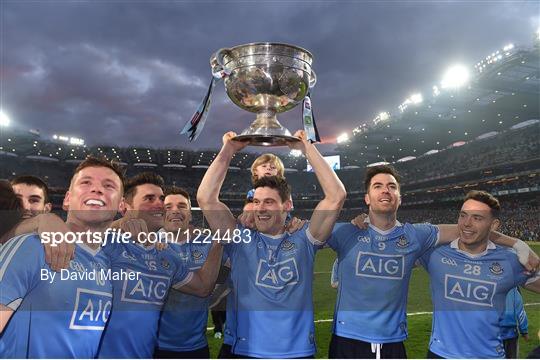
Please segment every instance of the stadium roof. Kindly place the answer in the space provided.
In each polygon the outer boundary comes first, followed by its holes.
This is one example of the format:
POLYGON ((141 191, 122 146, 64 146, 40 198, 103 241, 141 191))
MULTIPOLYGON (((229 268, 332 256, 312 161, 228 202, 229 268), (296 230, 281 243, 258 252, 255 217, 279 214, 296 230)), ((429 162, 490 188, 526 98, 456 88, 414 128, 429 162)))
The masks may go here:
MULTIPOLYGON (((162 149, 141 146, 127 147, 120 147, 108 145, 93 146, 79 145, 63 141, 59 139, 45 139, 32 132, 6 128, 0 134, 0 155, 5 156, 19 157, 41 161, 64 161, 68 163, 76 163, 82 161, 89 155, 101 156, 109 160, 113 160, 123 164, 130 164, 149 167, 156 165, 179 169, 188 167, 199 168, 208 167, 218 154, 218 150, 208 150, 196 151, 176 148, 162 149)), ((241 152, 235 155, 231 162, 231 166, 238 169, 249 169, 253 161, 261 154, 241 152)), ((280 156, 288 170, 306 169, 306 158, 290 155, 280 156)))
POLYGON ((353 135, 349 141, 339 144, 337 149, 342 156, 342 166, 361 166, 380 161, 392 162, 411 156, 418 157, 432 150, 443 149, 461 141, 468 142, 486 133, 503 131, 527 120, 540 118, 540 48, 537 43, 533 49, 517 48, 509 45, 488 56, 477 64, 468 84, 460 88, 439 89, 435 86, 423 95, 416 94, 399 106, 394 113, 385 112, 376 117, 372 125, 357 127, 352 131, 353 135))

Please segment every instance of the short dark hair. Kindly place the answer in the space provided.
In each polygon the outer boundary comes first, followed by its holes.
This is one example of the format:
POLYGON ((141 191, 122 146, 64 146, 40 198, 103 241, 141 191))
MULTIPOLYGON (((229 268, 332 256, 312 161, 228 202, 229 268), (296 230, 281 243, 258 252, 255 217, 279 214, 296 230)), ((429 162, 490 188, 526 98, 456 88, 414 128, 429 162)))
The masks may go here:
POLYGON ((45 204, 50 202, 49 189, 46 183, 40 178, 36 176, 30 175, 22 175, 18 176, 11 180, 11 185, 13 186, 21 184, 32 186, 36 186, 42 190, 44 194, 44 202, 45 204))
POLYGON ((290 199, 291 194, 291 190, 289 185, 285 179, 277 176, 266 176, 256 180, 254 184, 254 189, 261 187, 268 187, 277 190, 282 201, 284 202, 290 199))
POLYGON ((391 175, 396 179, 398 187, 400 186, 401 177, 397 171, 393 166, 389 165, 376 165, 378 166, 369 167, 366 172, 364 184, 366 193, 368 192, 372 178, 378 174, 387 174, 391 175))
POLYGON ((127 203, 132 204, 134 196, 136 195, 136 191, 138 186, 146 184, 151 184, 160 187, 163 191, 164 187, 164 179, 159 175, 153 172, 142 172, 128 179, 125 186, 124 194, 124 198, 127 203))
POLYGON ((124 187, 125 177, 124 175, 125 171, 118 162, 110 161, 104 158, 90 155, 83 161, 78 165, 74 171, 71 182, 79 172, 84 169, 90 167, 103 167, 107 168, 111 170, 119 177, 122 187, 124 187))
POLYGON ((463 202, 469 200, 473 200, 481 202, 489 206, 490 207, 492 216, 499 219, 501 207, 498 199, 491 194, 485 191, 475 190, 470 190, 466 195, 463 202))
POLYGON ((16 196, 10 183, 4 180, 0 180, 0 212, 2 219, 0 222, 0 238, 8 232, 17 224, 21 221, 23 210, 23 206, 20 199, 16 196))
POLYGON ((189 202, 190 200, 191 202, 189 193, 184 189, 173 185, 173 186, 168 187, 165 192, 165 196, 172 195, 181 195, 187 199, 189 202))

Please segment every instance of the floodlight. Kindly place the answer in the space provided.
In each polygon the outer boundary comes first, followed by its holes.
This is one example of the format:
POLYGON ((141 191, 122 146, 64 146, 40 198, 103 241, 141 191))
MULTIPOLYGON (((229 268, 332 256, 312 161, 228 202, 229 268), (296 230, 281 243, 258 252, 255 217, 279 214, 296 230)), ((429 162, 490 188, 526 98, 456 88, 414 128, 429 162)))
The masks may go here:
POLYGON ((293 149, 290 151, 290 155, 296 157, 300 157, 302 155, 302 151, 297 149, 293 149))
POLYGON ((8 116, 2 111, 0 111, 0 127, 7 127, 9 126, 11 121, 10 120, 8 116))
POLYGON ((503 51, 508 51, 514 48, 514 45, 511 43, 503 47, 503 51))
MULTIPOLYGON (((373 121, 376 125, 382 121, 386 121, 387 120, 390 118, 390 114, 387 112, 382 112, 377 115, 377 116, 373 121)), ((360 131, 356 129, 353 130, 353 135, 355 135, 355 134, 360 131), (354 131, 357 130, 356 132, 354 131)))
MULTIPOLYGON (((72 145, 84 145, 84 140, 80 138, 74 137, 70 137, 69 139, 69 143, 72 145)), ((114 147, 113 150, 114 152, 114 147)))
POLYGON ((349 140, 348 134, 347 133, 343 133, 337 137, 337 143, 343 143, 349 140))
POLYGON ((469 78, 469 71, 465 66, 461 65, 454 65, 448 69, 445 73, 441 82, 441 88, 457 88, 462 86, 468 82, 469 78))
POLYGON ((412 103, 415 104, 421 103, 423 100, 422 94, 418 93, 411 95, 411 97, 409 98, 412 103))
POLYGON ((385 112, 381 112, 379 115, 380 120, 383 121, 388 120, 390 116, 389 113, 385 112))

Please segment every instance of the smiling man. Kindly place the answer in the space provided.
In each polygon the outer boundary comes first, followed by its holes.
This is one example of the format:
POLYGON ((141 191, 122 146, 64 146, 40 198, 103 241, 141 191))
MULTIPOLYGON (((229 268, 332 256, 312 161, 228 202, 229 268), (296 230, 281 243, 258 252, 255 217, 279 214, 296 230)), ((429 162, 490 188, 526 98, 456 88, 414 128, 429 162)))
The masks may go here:
POLYGON ((500 320, 505 310, 506 294, 515 286, 520 285, 534 292, 540 293, 540 274, 529 275, 519 263, 515 252, 508 248, 498 246, 489 240, 490 233, 496 230, 500 224, 500 205, 498 200, 489 193, 482 191, 471 191, 466 196, 458 218, 459 237, 451 243, 431 250, 421 258, 421 262, 430 274, 432 299, 434 307, 432 332, 429 348, 428 358, 505 358, 505 352, 500 333, 500 320))
MULTIPOLYGON (((338 291, 329 354, 329 358, 406 358, 404 342, 408 335, 406 310, 409 281, 416 262, 425 252, 439 245, 451 242, 459 236, 458 227, 454 225, 441 225, 400 223, 397 219, 397 211, 401 203, 400 177, 391 165, 368 167, 364 181, 365 201, 369 208, 367 227, 359 228, 349 223, 337 224, 327 244, 338 254, 338 291)), ((521 242, 499 233, 491 233, 492 238, 500 244, 511 247, 521 242)), ((525 259, 531 250, 524 244, 525 259)))
POLYGON ((110 259, 112 272, 136 272, 138 276, 137 280, 125 279, 113 280, 113 310, 99 349, 98 358, 151 358, 157 344, 160 313, 171 288, 200 297, 207 297, 213 288, 217 277, 223 247, 216 242, 209 252, 205 262, 198 268, 188 268, 170 247, 159 252, 148 235, 154 234, 157 239, 159 229, 163 226, 164 212, 163 177, 153 173, 147 172, 132 177, 127 181, 125 194, 127 212, 121 221, 143 220, 144 228, 129 241, 120 243, 108 243, 103 249, 110 259))
POLYGON ((236 134, 231 132, 224 135, 222 149, 206 172, 197 193, 197 200, 212 230, 224 240, 229 239, 225 252, 231 263, 231 277, 232 291, 227 300, 227 319, 224 342, 219 357, 293 358, 311 357, 316 353, 315 342, 312 295, 313 268, 316 251, 329 237, 346 197, 344 186, 316 148, 308 139, 304 131, 298 131, 295 135, 299 141, 288 143, 289 147, 302 151, 312 166, 325 196, 318 204, 311 217, 311 222, 292 234, 285 232, 285 222, 292 205, 289 187, 285 179, 274 176, 259 178, 254 185, 253 209, 257 231, 239 225, 227 206, 218 199, 232 157, 248 144, 233 140, 236 134))
POLYGON ((49 189, 45 182, 36 176, 27 175, 23 175, 10 180, 14 191, 21 200, 24 208, 23 219, 27 219, 43 213, 47 213, 51 211, 52 207, 49 197, 49 189))
MULTIPOLYGON (((154 354, 154 358, 209 358, 210 356, 206 335, 206 329, 208 318, 209 297, 200 297, 188 294, 172 289, 169 294, 161 315, 159 326, 158 343, 154 354)), ((190 197, 187 191, 177 187, 173 187, 167 190, 164 202, 165 218, 163 233, 167 234, 174 243, 169 243, 170 248, 185 267, 193 271, 201 268, 205 262, 212 245, 211 237, 205 238, 206 234, 199 237, 191 230, 190 223, 192 218, 190 197)))
POLYGON ((162 177, 152 172, 143 172, 129 179, 126 185, 126 190, 124 195, 125 199, 126 211, 123 218, 128 219, 134 218, 144 220, 149 232, 156 232, 163 227, 164 219, 164 210, 163 206, 164 194, 163 190, 164 182, 162 177))
POLYGON ((46 264, 44 248, 37 234, 27 234, 16 237, 7 242, 0 251, 0 352, 1 358, 94 358, 97 354, 99 343, 111 310, 112 296, 111 281, 100 276, 101 270, 109 270, 108 258, 101 250, 97 235, 105 236, 106 229, 110 226, 121 205, 123 192, 123 174, 117 166, 105 160, 89 157, 76 168, 63 203, 68 212, 66 223, 70 230, 85 242, 76 244, 75 254, 67 270, 79 280, 62 279, 46 264))

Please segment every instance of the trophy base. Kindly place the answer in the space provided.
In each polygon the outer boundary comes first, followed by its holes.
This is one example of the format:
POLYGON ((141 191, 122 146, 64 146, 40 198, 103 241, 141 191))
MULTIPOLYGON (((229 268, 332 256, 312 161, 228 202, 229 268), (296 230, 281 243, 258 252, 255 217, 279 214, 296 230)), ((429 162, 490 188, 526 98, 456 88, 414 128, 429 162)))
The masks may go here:
POLYGON ((293 142, 300 141, 298 138, 291 136, 290 131, 282 126, 277 119, 274 111, 265 110, 259 112, 254 122, 239 135, 234 138, 234 140, 243 141, 247 141, 250 145, 257 146, 286 146, 288 142, 293 142))
POLYGON ((248 141, 249 145, 256 146, 287 146, 287 142, 296 142, 301 140, 297 138, 289 135, 266 135, 248 134, 246 135, 240 135, 233 138, 233 140, 244 141, 248 141))

